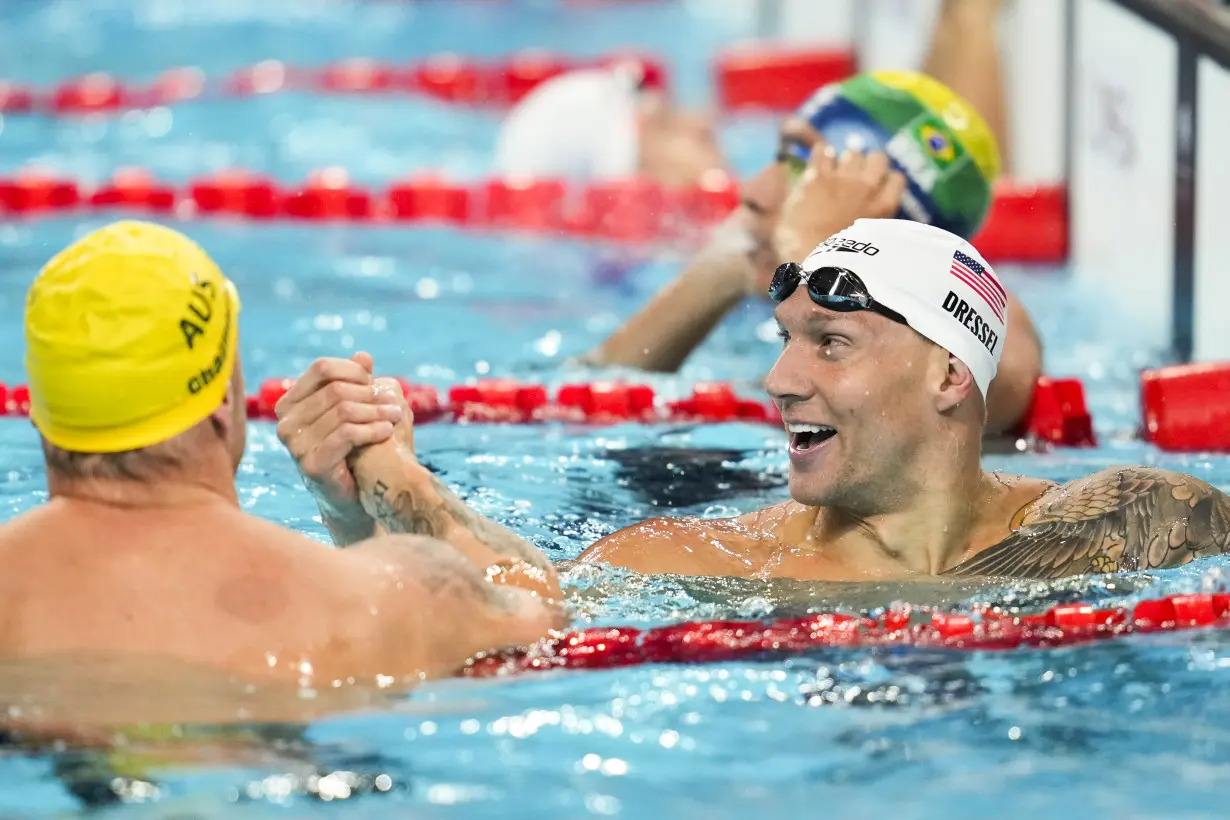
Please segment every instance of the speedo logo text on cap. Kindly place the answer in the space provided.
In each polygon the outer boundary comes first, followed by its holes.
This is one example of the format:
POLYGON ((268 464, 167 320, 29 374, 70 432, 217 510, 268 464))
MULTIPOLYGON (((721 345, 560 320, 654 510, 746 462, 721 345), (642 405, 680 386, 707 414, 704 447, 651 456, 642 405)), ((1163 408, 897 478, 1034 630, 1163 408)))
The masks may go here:
POLYGON ((847 237, 832 236, 825 240, 813 252, 837 251, 851 253, 862 253, 870 256, 874 256, 881 252, 879 248, 868 242, 863 242, 847 237))

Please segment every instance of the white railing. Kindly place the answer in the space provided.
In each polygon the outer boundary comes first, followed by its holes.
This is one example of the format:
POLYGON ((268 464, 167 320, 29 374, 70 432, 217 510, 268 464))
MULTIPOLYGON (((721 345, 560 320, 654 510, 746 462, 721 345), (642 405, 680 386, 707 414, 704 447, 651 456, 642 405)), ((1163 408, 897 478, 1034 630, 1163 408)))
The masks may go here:
POLYGON ((1230 323, 1225 319, 1230 297, 1230 12, 1204 0, 1071 0, 1073 91, 1069 134, 1072 264, 1077 275, 1096 279, 1131 300, 1134 316, 1150 322, 1149 331, 1168 341, 1179 359, 1201 361, 1230 359, 1230 323))
MULTIPOLYGON (((1007 0, 999 34, 1008 106, 1011 165, 1018 182, 1068 183, 1071 213, 1071 263, 1076 277, 1105 283, 1143 343, 1172 347, 1179 360, 1230 360, 1230 88, 1230 6, 1210 0, 1007 0)), ((864 68, 921 68, 940 0, 745 0, 753 4, 758 37, 855 49, 864 68)))

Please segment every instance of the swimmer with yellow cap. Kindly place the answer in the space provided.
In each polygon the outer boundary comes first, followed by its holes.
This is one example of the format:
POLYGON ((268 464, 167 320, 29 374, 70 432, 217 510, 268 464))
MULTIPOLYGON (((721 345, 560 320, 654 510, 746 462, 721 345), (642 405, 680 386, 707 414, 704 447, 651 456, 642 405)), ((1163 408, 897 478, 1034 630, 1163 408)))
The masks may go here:
MULTIPOLYGON (((0 527, 0 652, 10 660, 48 656, 154 657, 193 664, 249 678, 316 686, 336 680, 374 681, 379 674, 399 681, 451 674, 476 652, 527 643, 562 625, 557 576, 547 558, 519 538, 482 539, 444 514, 431 533, 407 534, 405 528, 368 526, 353 548, 339 551, 241 510, 233 480, 245 448, 246 409, 239 346, 240 299, 235 287, 199 245, 169 227, 123 220, 87 234, 53 257, 30 285, 24 314, 31 419, 42 441, 50 500, 0 527)), ((361 354, 336 366, 351 375, 349 400, 331 407, 327 425, 341 417, 351 422, 308 460, 339 446, 360 447, 345 489, 368 507, 397 506, 415 483, 435 480, 425 469, 405 470, 412 417, 395 382, 372 378, 370 357, 361 354), (384 471, 391 458, 398 473, 384 471)))

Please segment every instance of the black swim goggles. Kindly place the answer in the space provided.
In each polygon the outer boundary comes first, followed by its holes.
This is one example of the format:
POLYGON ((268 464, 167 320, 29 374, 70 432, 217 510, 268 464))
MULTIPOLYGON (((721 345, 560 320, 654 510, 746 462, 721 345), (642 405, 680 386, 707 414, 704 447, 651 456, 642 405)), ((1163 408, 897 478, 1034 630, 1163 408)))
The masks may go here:
POLYGON ((853 271, 841 267, 829 266, 821 267, 810 273, 805 273, 801 265, 794 262, 787 262, 777 268, 767 293, 774 303, 780 303, 786 299, 796 290, 803 278, 807 276, 807 292, 813 302, 817 305, 836 312, 852 312, 860 310, 869 310, 908 327, 908 321, 899 313, 877 302, 870 296, 864 283, 853 271))

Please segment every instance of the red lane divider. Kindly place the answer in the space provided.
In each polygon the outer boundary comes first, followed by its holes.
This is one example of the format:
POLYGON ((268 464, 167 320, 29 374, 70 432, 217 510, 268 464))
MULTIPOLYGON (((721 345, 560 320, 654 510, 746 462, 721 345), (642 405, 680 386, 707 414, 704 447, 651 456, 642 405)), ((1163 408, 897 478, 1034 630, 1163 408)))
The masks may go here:
MULTIPOLYGON (((544 384, 526 384, 504 379, 488 379, 469 385, 457 385, 449 388, 443 401, 435 388, 401 380, 403 391, 418 423, 436 421, 506 423, 522 424, 549 421, 565 421, 596 424, 630 422, 724 422, 743 421, 781 424, 780 416, 772 403, 738 397, 732 386, 724 383, 696 383, 687 399, 659 402, 651 386, 612 382, 562 385, 552 398, 544 384)), ((275 418, 275 406, 293 383, 294 379, 271 379, 263 382, 256 394, 248 398, 248 418, 269 420, 275 418)))
MULTIPOLYGON (((344 168, 318 170, 300 184, 286 185, 256 172, 236 168, 177 185, 156 179, 148 170, 126 167, 101 184, 86 183, 30 168, 0 180, 0 215, 37 215, 83 209, 121 209, 138 213, 188 218, 205 214, 245 219, 288 219, 306 221, 399 222, 441 222, 452 225, 532 232, 555 232, 629 242, 693 237, 697 228, 720 222, 740 201, 737 181, 716 171, 694 187, 670 188, 642 179, 574 185, 551 179, 497 179, 468 183, 451 181, 438 175, 422 174, 381 187, 366 188, 352 182, 344 168)), ((1067 256, 1067 210, 1064 190, 999 184, 985 228, 973 239, 991 262, 1060 263, 1067 256)))
MULTIPOLYGON (((693 384, 689 397, 661 402, 651 386, 612 381, 562 385, 552 397, 545 386, 500 379, 480 380, 476 384, 450 386, 443 401, 434 386, 416 385, 402 379, 403 392, 418 424, 440 421, 520 424, 555 421, 596 424, 675 422, 705 423, 754 422, 781 426, 781 417, 772 402, 739 397, 730 384, 719 382, 693 384)), ((1040 379, 1035 395, 1062 394, 1062 398, 1035 399, 1035 409, 1017 434, 1065 446, 1082 447, 1095 445, 1079 380, 1040 379)), ((293 378, 265 380, 246 400, 248 418, 256 420, 276 419, 275 406, 294 382, 293 378)), ((0 415, 23 416, 29 413, 29 391, 25 385, 7 386, 0 383, 0 415)))
MULTIPOLYGON (((613 382, 562 385, 553 399, 544 386, 505 380, 482 380, 476 384, 450 387, 443 403, 434 388, 403 383, 403 390, 419 421, 447 420, 466 422, 530 423, 544 421, 567 421, 591 423, 644 422, 761 422, 780 426, 781 418, 772 402, 739 398, 729 383, 695 383, 688 398, 659 403, 651 386, 613 382)), ((1061 446, 1090 447, 1096 442, 1081 383, 1075 379, 1043 379, 1039 379, 1030 413, 1015 435, 1034 438, 1061 446)), ((290 378, 264 381, 257 395, 249 399, 249 417, 273 419, 275 406, 293 382, 290 378)))
POLYGON ((1096 445, 1096 438, 1093 427, 1092 417, 1087 407, 1082 382, 1073 378, 1054 379, 1043 376, 1037 382, 1025 420, 1012 434, 1019 436, 1031 436, 1041 440, 1070 446, 1091 447, 1096 445))
MULTIPOLYGON (((634 60, 644 74, 646 85, 666 88, 670 77, 663 61, 639 52, 617 52, 590 59, 581 59, 533 48, 493 60, 482 60, 455 53, 443 53, 405 64, 369 58, 351 58, 315 67, 294 66, 277 60, 265 60, 236 70, 221 78, 209 78, 198 67, 171 67, 149 82, 130 82, 102 72, 71 78, 47 89, 0 80, 0 113, 78 116, 164 106, 203 98, 257 96, 290 91, 344 94, 419 94, 457 105, 513 106, 541 83, 571 70, 634 60)), ((820 49, 753 43, 731 47, 717 54, 710 69, 720 107, 730 111, 761 110, 782 113, 794 110, 822 85, 846 79, 858 72, 857 56, 851 49, 820 49)))
POLYGON ((727 49, 717 56, 713 70, 718 100, 721 107, 730 110, 754 109, 780 113, 793 111, 810 97, 820 86, 846 79, 858 72, 856 53, 845 49, 828 50, 784 47, 780 44, 744 44, 727 49))
POLYGON ((1186 452, 1207 451, 1230 452, 1230 362, 1177 365, 1146 371, 1141 374, 1142 438, 1165 450, 1186 452))
MULTIPOLYGON (((660 402, 650 386, 611 381, 562 385, 552 398, 544 385, 495 379, 450 387, 443 402, 434 388, 402 381, 404 393, 418 421, 531 423, 545 421, 568 421, 600 424, 626 422, 761 422, 779 426, 782 420, 773 402, 739 398, 731 385, 719 382, 693 384, 691 395, 681 400, 660 402)), ((1074 379, 1043 379, 1039 380, 1030 414, 1015 435, 1034 438, 1060 446, 1089 447, 1096 443, 1081 383, 1074 379)), ((249 418, 273 419, 275 406, 293 383, 293 379, 273 379, 263 382, 257 394, 248 399, 249 418)))
POLYGON ((578 59, 535 49, 518 52, 497 60, 484 61, 452 53, 434 55, 416 62, 401 64, 364 58, 347 59, 317 67, 300 67, 269 59, 237 70, 223 78, 209 78, 198 68, 186 67, 167 69, 151 82, 129 82, 103 72, 72 78, 46 90, 0 80, 0 113, 77 116, 153 108, 209 97, 249 97, 291 91, 349 94, 420 94, 450 103, 503 106, 513 105, 546 80, 574 69, 633 62, 640 68, 647 86, 666 87, 669 73, 663 62, 636 52, 617 52, 590 59, 578 59))
POLYGON ((1193 594, 1140 601, 1133 608, 1097 609, 1086 603, 1060 604, 1036 616, 1011 616, 988 609, 962 613, 946 613, 894 608, 878 618, 861 618, 839 613, 826 613, 772 621, 724 621, 690 622, 645 630, 631 627, 588 628, 541 642, 525 650, 479 655, 467 665, 464 675, 484 677, 536 670, 610 668, 653 663, 711 663, 743 658, 793 654, 824 648, 913 647, 966 651, 982 651, 1071 646, 1125 635, 1230 626, 1230 594, 1193 594))

